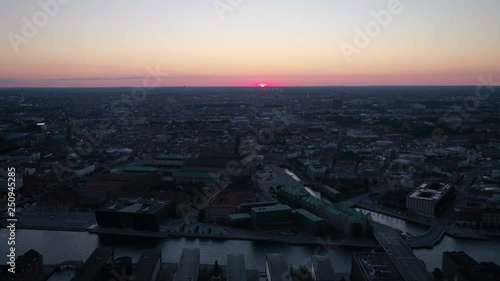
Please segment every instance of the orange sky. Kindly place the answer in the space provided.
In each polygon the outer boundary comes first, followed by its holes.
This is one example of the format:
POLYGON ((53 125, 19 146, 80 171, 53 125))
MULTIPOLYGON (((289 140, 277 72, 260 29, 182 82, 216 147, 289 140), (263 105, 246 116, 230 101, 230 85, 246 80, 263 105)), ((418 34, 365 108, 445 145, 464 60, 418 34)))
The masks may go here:
POLYGON ((159 86, 251 86, 263 82, 278 86, 322 85, 469 85, 478 83, 478 76, 492 75, 500 82, 500 25, 495 11, 500 10, 500 1, 487 0, 475 2, 443 0, 437 3, 433 2, 400 0, 401 13, 391 13, 391 20, 376 33, 365 46, 356 45, 357 29, 362 30, 375 21, 373 14, 388 11, 388 1, 320 1, 314 5, 304 0, 263 0, 245 1, 221 14, 211 4, 192 1, 170 0, 163 1, 147 0, 140 3, 128 0, 104 2, 73 0, 61 6, 31 38, 22 36, 27 20, 33 22, 35 15, 45 11, 36 1, 21 0, 0 2, 0 33, 5 35, 0 43, 0 87, 30 87, 143 86, 143 78, 148 76, 147 67, 158 68, 165 74, 159 86), (347 58, 341 44, 354 47, 358 51, 347 58), (16 35, 23 37, 23 43, 13 40, 16 35))

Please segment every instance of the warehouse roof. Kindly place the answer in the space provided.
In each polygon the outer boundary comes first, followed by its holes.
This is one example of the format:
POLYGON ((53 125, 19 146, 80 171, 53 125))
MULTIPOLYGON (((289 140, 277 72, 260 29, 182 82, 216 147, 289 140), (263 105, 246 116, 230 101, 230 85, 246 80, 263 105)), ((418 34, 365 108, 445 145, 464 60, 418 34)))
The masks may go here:
POLYGON ((318 222, 323 221, 323 219, 303 209, 295 209, 294 211, 301 215, 305 217, 309 220, 314 222, 318 222))

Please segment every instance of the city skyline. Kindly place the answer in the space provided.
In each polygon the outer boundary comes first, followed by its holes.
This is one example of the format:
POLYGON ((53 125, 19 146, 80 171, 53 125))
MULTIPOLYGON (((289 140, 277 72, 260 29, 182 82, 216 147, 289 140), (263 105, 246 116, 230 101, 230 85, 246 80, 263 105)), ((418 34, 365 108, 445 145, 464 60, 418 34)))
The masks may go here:
POLYGON ((193 1, 146 1, 140 6, 131 1, 108 2, 47 0, 43 1, 0 2, 0 31, 3 35, 0 45, 0 87, 98 87, 141 86, 148 67, 161 70, 164 75, 158 86, 258 86, 263 83, 273 86, 356 86, 383 85, 476 85, 481 83, 477 77, 491 75, 493 84, 498 85, 497 78, 500 74, 500 54, 496 51, 500 45, 500 30, 495 13, 500 7, 500 2, 487 0, 478 2, 448 0, 432 3, 405 0, 371 1, 318 1, 312 4, 305 1, 206 1, 202 3, 193 1), (29 34, 30 25, 35 27, 29 34))
POLYGON ((358 281, 382 280, 401 281, 500 281, 500 110, 500 29, 498 0, 356 0, 5 0, 0 2, 0 241, 0 280, 99 281, 358 281))

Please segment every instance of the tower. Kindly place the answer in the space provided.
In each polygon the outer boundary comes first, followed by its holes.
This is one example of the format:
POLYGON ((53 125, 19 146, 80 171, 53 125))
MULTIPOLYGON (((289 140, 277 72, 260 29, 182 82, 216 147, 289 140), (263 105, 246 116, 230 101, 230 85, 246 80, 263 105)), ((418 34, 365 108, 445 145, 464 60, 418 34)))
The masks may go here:
POLYGON ((235 155, 236 154, 241 154, 241 136, 239 133, 236 138, 234 150, 235 155))
POLYGON ((68 114, 66 114, 66 139, 69 143, 71 141, 72 137, 72 126, 68 116, 68 114))

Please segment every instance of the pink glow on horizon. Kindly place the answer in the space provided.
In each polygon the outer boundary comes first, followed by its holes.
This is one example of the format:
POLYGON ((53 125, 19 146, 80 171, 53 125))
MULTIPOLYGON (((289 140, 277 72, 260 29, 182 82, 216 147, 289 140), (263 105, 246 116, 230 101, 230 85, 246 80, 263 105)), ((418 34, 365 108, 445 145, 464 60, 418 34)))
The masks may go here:
MULTIPOLYGON (((500 71, 492 72, 485 72, 475 71, 467 73, 427 73, 387 74, 383 75, 377 74, 360 74, 321 76, 284 76, 266 77, 266 79, 251 77, 184 77, 178 76, 164 77, 157 86, 172 87, 182 86, 197 87, 209 86, 262 87, 262 83, 267 85, 264 87, 309 86, 361 86, 384 85, 480 85, 479 76, 486 77, 491 74, 493 78, 493 85, 499 85, 500 71), (254 81, 273 81, 271 82, 256 82, 254 81)), ((9 77, 0 79, 0 87, 119 87, 144 87, 142 80, 139 75, 135 75, 140 78, 115 77, 108 78, 104 77, 100 78, 78 78, 72 79, 46 78, 37 80, 19 79, 9 77)))

